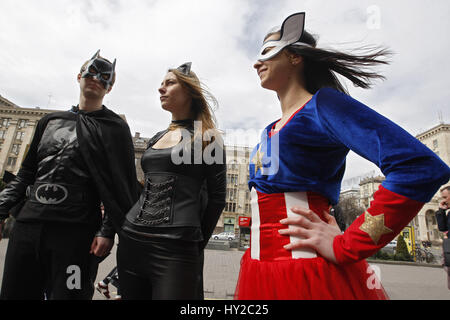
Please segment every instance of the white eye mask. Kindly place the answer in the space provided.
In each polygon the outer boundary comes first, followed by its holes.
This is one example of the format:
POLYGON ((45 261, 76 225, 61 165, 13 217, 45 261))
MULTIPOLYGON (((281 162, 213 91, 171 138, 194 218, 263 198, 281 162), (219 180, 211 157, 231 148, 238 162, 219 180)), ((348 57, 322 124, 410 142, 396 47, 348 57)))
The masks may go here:
POLYGON ((270 30, 267 34, 275 33, 276 32, 280 32, 281 35, 279 40, 268 40, 263 43, 260 53, 257 60, 262 61, 268 60, 278 54, 281 50, 290 45, 301 45, 311 47, 311 45, 299 41, 303 34, 304 31, 305 13, 303 12, 293 14, 286 18, 280 27, 275 27, 270 30), (269 47, 273 47, 271 50, 264 54, 263 55, 264 50, 269 47))

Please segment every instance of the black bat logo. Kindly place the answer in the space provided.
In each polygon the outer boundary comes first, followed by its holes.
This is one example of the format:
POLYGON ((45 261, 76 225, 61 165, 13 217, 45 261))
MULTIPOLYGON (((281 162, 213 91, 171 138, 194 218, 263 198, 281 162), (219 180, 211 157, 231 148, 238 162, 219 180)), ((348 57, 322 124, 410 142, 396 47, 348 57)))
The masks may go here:
POLYGON ((43 204, 58 204, 63 202, 67 198, 68 194, 68 190, 63 186, 56 184, 43 184, 37 188, 35 192, 35 196, 38 201, 43 204))

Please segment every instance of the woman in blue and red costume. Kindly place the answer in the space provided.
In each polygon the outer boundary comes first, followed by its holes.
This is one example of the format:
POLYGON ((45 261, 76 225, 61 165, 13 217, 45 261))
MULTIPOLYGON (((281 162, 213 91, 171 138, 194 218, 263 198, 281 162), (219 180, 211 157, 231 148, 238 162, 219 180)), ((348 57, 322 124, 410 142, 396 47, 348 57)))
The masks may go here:
POLYGON ((261 141, 251 155, 249 187, 252 195, 251 247, 243 256, 235 295, 235 299, 388 299, 386 292, 365 260, 393 239, 409 223, 422 207, 450 177, 450 169, 434 153, 396 124, 349 96, 334 73, 339 73, 361 88, 369 88, 373 79, 384 78, 379 74, 367 71, 367 67, 385 64, 389 51, 382 48, 359 56, 316 48, 316 39, 304 30, 305 13, 297 13, 286 18, 281 27, 272 29, 265 38, 260 56, 254 66, 261 80, 261 87, 276 91, 281 105, 282 118, 268 125, 261 136, 261 141), (342 233, 333 217, 329 214, 330 206, 338 202, 341 181, 345 170, 345 159, 350 149, 379 166, 386 178, 375 194, 369 208, 342 233))

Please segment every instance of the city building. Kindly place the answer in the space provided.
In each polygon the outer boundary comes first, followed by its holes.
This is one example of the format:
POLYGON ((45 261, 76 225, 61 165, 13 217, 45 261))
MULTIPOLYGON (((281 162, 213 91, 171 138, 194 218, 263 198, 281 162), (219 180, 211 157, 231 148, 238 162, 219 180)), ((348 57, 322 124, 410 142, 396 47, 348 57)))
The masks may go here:
POLYGON ((355 205, 358 205, 359 207, 360 192, 360 188, 352 187, 354 188, 346 189, 348 190, 343 190, 341 191, 339 201, 346 199, 350 199, 355 201, 355 205))
MULTIPOLYGON (((435 244, 441 244, 443 237, 443 233, 438 230, 435 214, 439 207, 440 190, 433 197, 431 201, 425 204, 413 221, 411 225, 415 228, 416 238, 420 241, 430 241, 435 244)), ((416 136, 416 138, 438 155, 447 165, 450 165, 450 124, 442 123, 416 136)))
POLYGON ((135 161, 137 177, 140 182, 144 182, 144 174, 141 165, 141 159, 145 151, 146 151, 149 140, 149 138, 147 138, 141 137, 139 132, 136 132, 133 138, 132 137, 134 147, 135 157, 135 161))
POLYGON ((360 207, 364 207, 366 210, 370 205, 370 203, 373 199, 373 195, 378 189, 381 184, 385 179, 385 178, 381 176, 378 176, 374 177, 368 177, 361 180, 359 184, 360 187, 359 192, 360 190, 360 195, 359 199, 360 203, 360 207))
POLYGON ((346 228, 361 214, 365 211, 365 208, 361 207, 360 202, 360 189, 355 187, 349 189, 341 191, 338 204, 334 206, 335 210, 340 210, 336 213, 341 215, 336 218, 340 224, 341 229, 346 228))
POLYGON ((2 177, 5 170, 12 172, 13 174, 17 174, 26 153, 32 140, 37 122, 44 116, 58 110, 47 110, 38 108, 23 108, 18 106, 0 95, 0 173, 2 177))
POLYGON ((248 189, 249 172, 248 171, 251 150, 250 147, 226 145, 227 171, 227 179, 226 206, 216 226, 215 233, 222 232, 233 232, 238 235, 241 240, 241 246, 245 246, 250 241, 250 219, 251 215, 250 198, 250 193, 248 189))

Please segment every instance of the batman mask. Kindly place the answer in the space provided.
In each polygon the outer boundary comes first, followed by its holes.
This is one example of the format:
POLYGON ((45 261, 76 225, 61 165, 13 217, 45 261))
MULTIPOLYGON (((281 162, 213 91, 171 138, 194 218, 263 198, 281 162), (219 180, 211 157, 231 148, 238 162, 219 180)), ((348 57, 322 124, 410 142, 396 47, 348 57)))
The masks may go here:
POLYGON ((92 78, 96 79, 101 82, 105 89, 108 90, 112 86, 115 72, 116 58, 113 63, 111 63, 105 59, 99 56, 100 49, 96 53, 87 64, 84 70, 81 74, 81 78, 92 78))

